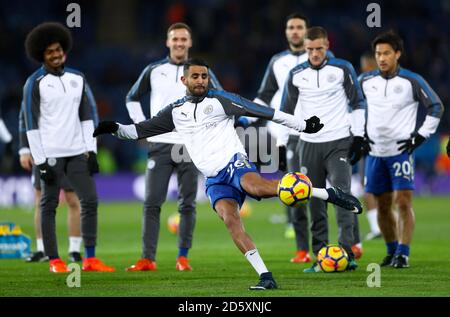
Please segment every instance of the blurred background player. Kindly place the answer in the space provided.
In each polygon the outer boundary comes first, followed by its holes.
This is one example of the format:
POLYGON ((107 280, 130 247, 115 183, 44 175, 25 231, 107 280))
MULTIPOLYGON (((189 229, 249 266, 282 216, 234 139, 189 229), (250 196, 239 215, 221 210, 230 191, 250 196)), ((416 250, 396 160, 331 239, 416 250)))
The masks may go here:
MULTIPOLYGON (((166 199, 169 182, 172 173, 176 170, 178 185, 178 211, 180 215, 180 223, 178 233, 178 245, 179 249, 175 268, 180 271, 192 270, 188 258, 188 252, 192 245, 193 234, 196 218, 196 197, 198 184, 198 170, 190 159, 178 133, 174 132, 149 139, 149 150, 145 180, 145 198, 143 212, 142 237, 142 258, 125 270, 130 271, 153 271, 157 269, 156 262, 156 255, 160 226, 160 219, 161 207, 166 199), (186 158, 179 160, 180 156, 186 158)), ((179 99, 185 95, 186 89, 181 80, 183 73, 183 64, 188 58, 189 50, 192 46, 192 32, 189 26, 183 23, 175 23, 170 26, 167 31, 166 45, 169 49, 169 56, 163 59, 150 64, 145 68, 129 92, 126 99, 126 106, 130 117, 135 124, 146 120, 143 112, 140 101, 146 94, 150 93, 150 117, 154 117, 163 107, 179 99)), ((213 88, 221 89, 220 85, 210 70, 211 84, 213 88)))
MULTIPOLYGON (((370 228, 370 232, 366 233, 365 240, 370 240, 381 237, 381 233, 380 229, 378 225, 377 214, 377 209, 375 197, 372 193, 364 192, 363 202, 364 202, 366 209, 366 215, 370 228)), ((360 61, 360 69, 361 73, 369 72, 377 69, 377 63, 375 58, 373 52, 369 51, 361 55, 360 61)), ((366 159, 362 158, 358 165, 359 171, 361 178, 362 183, 364 183, 364 163, 366 159)))
POLYGON ((377 36, 371 44, 377 61, 378 69, 361 75, 360 80, 362 88, 367 100, 367 134, 370 141, 370 152, 366 159, 366 191, 375 194, 378 208, 378 222, 387 247, 387 255, 380 265, 385 266, 391 265, 397 268, 405 268, 409 267, 410 246, 415 225, 415 218, 412 206, 412 201, 414 186, 414 150, 435 132, 439 124, 443 111, 443 105, 439 98, 424 79, 419 75, 400 67, 399 60, 403 52, 403 40, 395 33, 390 31, 377 36), (426 118, 420 127, 416 130, 416 122, 419 103, 427 108, 426 118), (393 203, 398 209, 399 214, 398 220, 394 217, 392 207, 393 203))
MULTIPOLYGON (((306 133, 315 133, 324 127, 319 118, 314 116, 306 120, 299 120, 293 116, 252 102, 237 95, 223 91, 209 90, 209 73, 207 64, 200 60, 191 60, 185 64, 182 80, 187 88, 187 93, 183 98, 165 107, 154 118, 132 125, 123 125, 109 121, 101 122, 94 132, 94 136, 111 133, 122 139, 140 139, 161 134, 175 130, 179 132, 194 163, 206 178, 206 192, 213 208, 226 226, 235 244, 260 276, 260 282, 248 289, 253 290, 277 289, 276 282, 264 263, 250 236, 246 233, 239 214, 239 210, 248 194, 258 200, 277 196, 278 180, 264 179, 258 172, 255 165, 249 161, 244 148, 234 128, 235 116, 251 116, 273 121, 306 133)), ((354 212, 361 212, 362 208, 358 200, 336 188, 313 188, 312 195, 342 206, 354 212)))
MULTIPOLYGON (((289 73, 283 93, 280 110, 295 115, 300 118, 308 118, 313 113, 318 115, 325 125, 324 129, 313 135, 301 134, 297 149, 300 159, 300 171, 308 176, 316 187, 325 187, 327 178, 332 185, 341 188, 345 193, 350 193, 351 173, 351 164, 355 164, 364 153, 363 142, 365 117, 364 112, 366 105, 352 65, 348 61, 326 56, 329 45, 327 31, 321 27, 313 27, 307 30, 305 41, 305 47, 308 53, 308 60, 292 69, 289 73), (349 108, 353 109, 350 114, 349 108)), ((311 198, 309 205, 311 213, 312 250, 316 256, 320 249, 328 244, 328 226, 327 203, 319 199, 311 198)), ((336 214, 339 231, 338 241, 348 253, 350 262, 348 268, 354 270, 357 266, 352 249, 354 242, 354 227, 357 221, 356 215, 336 206, 336 214)), ((286 146, 289 136, 289 130, 281 127, 277 146, 286 146)), ((304 272, 317 272, 321 270, 316 263, 304 272)))
MULTIPOLYGON (((24 260, 27 262, 37 262, 48 261, 48 257, 45 255, 41 229, 41 220, 40 201, 42 196, 39 171, 33 162, 26 134, 25 124, 22 111, 20 111, 19 120, 19 149, 20 163, 21 167, 28 171, 31 171, 31 179, 35 191, 34 202, 35 213, 34 214, 34 222, 36 238, 36 251, 24 260)), ((82 239, 80 229, 80 202, 65 176, 61 182, 61 187, 63 191, 64 199, 68 206, 68 217, 67 221, 68 225, 69 241, 69 261, 74 262, 78 262, 83 261, 80 252, 82 239)))
POLYGON ((32 158, 40 173, 42 195, 40 203, 41 211, 41 228, 45 254, 49 257, 50 271, 56 273, 68 272, 67 264, 59 258, 57 243, 55 218, 62 178, 66 175, 80 200, 81 210, 81 231, 85 248, 82 271, 98 271, 111 272, 115 269, 105 265, 96 256, 97 218, 98 199, 93 174, 99 172, 96 157, 96 140, 91 136, 97 119, 95 101, 83 74, 75 70, 65 67, 66 57, 72 46, 72 38, 69 30, 61 24, 49 22, 38 25, 26 36, 25 45, 28 58, 43 65, 28 78, 23 90, 22 110, 25 121, 26 133, 32 158))

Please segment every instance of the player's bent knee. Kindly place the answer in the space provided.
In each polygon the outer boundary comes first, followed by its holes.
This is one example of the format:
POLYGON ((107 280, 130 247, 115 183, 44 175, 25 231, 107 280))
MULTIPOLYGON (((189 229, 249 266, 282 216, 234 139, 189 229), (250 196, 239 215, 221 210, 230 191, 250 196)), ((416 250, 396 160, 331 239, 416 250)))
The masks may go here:
POLYGON ((411 202, 406 199, 396 200, 396 205, 399 211, 399 212, 404 213, 402 212, 409 213, 412 211, 412 206, 411 202))

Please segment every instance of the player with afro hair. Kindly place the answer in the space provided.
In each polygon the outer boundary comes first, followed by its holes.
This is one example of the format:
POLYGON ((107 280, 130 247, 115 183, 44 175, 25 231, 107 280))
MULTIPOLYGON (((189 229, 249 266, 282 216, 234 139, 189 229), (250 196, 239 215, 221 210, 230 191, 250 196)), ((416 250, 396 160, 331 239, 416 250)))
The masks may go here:
POLYGON ((25 41, 25 49, 29 58, 43 65, 26 80, 23 92, 23 98, 21 115, 24 126, 22 130, 26 135, 32 160, 35 165, 42 194, 40 201, 40 224, 44 252, 49 260, 49 271, 55 273, 63 273, 70 272, 65 262, 59 257, 56 233, 56 211, 59 201, 60 188, 66 178, 79 198, 81 209, 79 218, 81 223, 81 235, 85 249, 82 271, 113 272, 115 268, 105 265, 96 255, 98 204, 98 197, 93 175, 99 171, 96 155, 97 147, 95 140, 92 136, 98 118, 95 99, 83 73, 74 69, 65 67, 66 57, 72 46, 72 39, 69 29, 59 23, 47 22, 39 25, 30 31, 25 41))
POLYGON ((59 43, 61 46, 65 54, 66 54, 71 50, 72 46, 72 37, 70 31, 66 27, 59 23, 55 22, 47 22, 39 25, 34 28, 27 36, 25 42, 25 47, 27 55, 31 59, 39 63, 44 62, 44 53, 47 47, 55 43, 59 43))

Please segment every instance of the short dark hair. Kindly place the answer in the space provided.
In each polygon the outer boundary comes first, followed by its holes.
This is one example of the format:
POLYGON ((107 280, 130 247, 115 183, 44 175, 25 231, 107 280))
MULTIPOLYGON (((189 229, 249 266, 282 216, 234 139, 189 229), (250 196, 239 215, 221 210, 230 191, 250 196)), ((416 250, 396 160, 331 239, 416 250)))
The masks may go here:
POLYGON ((59 43, 63 49, 64 53, 68 53, 71 50, 73 41, 70 31, 63 25, 59 23, 55 22, 46 22, 37 26, 29 32, 26 38, 25 43, 25 47, 27 56, 31 59, 41 64, 44 60, 44 53, 47 47, 55 43, 59 43))
POLYGON ((203 60, 198 58, 190 58, 184 63, 183 70, 185 74, 189 69, 192 66, 203 66, 209 69, 209 65, 203 60))
POLYGON ((392 30, 387 31, 387 32, 380 34, 374 39, 372 43, 372 48, 374 52, 377 44, 388 44, 395 50, 393 51, 398 51, 403 52, 404 48, 403 44, 403 40, 401 38, 397 33, 392 30))
POLYGON ((309 25, 309 19, 304 15, 298 12, 293 12, 295 13, 292 13, 286 17, 285 24, 287 24, 289 20, 294 19, 300 19, 304 21, 307 28, 309 25))
POLYGON ((305 39, 314 40, 324 38, 324 39, 328 39, 328 35, 326 30, 322 27, 319 26, 315 26, 308 29, 306 34, 305 39))
POLYGON ((192 37, 192 31, 190 27, 185 23, 181 22, 177 22, 169 26, 168 31, 167 29, 167 34, 169 34, 172 30, 181 29, 186 29, 192 37))

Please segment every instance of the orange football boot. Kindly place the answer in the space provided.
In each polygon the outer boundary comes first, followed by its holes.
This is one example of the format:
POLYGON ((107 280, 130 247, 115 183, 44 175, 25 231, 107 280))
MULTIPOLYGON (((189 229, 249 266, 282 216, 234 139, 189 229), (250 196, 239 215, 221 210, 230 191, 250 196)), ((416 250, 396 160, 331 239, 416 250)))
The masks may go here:
POLYGON ((157 266, 155 261, 150 260, 150 259, 143 258, 139 260, 134 264, 124 270, 128 272, 137 271, 155 271, 157 270, 157 266))
POLYGON ((189 261, 187 257, 183 256, 181 256, 177 258, 176 266, 176 270, 181 271, 191 271, 193 270, 191 266, 189 265, 189 261))
POLYGON ((114 272, 115 270, 113 267, 105 265, 101 260, 95 257, 91 257, 93 258, 85 258, 83 261, 82 271, 103 272, 114 272))
POLYGON ((296 252, 296 256, 289 261, 292 263, 307 263, 311 262, 311 258, 308 251, 304 250, 299 250, 296 252))
POLYGON ((71 271, 67 268, 66 263, 59 258, 55 258, 57 259, 50 260, 49 263, 50 268, 50 272, 57 273, 66 273, 71 271))
POLYGON ((351 247, 353 254, 354 252, 355 259, 359 259, 361 258, 363 254, 363 250, 362 247, 357 244, 356 244, 351 247))

